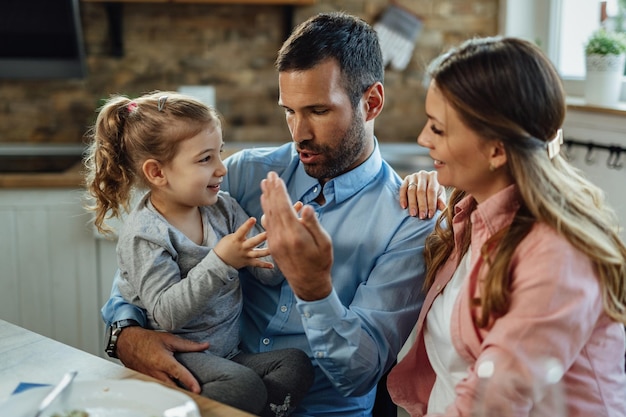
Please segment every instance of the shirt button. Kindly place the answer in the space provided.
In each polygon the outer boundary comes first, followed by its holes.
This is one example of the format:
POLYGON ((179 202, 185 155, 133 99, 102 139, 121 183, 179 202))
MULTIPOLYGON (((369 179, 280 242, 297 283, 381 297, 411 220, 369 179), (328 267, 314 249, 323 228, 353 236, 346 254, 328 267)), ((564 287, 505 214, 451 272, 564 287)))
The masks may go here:
POLYGON ((266 346, 270 344, 270 339, 268 338, 264 338, 262 341, 263 345, 267 345, 266 346))
POLYGON ((316 186, 313 191, 316 193, 317 193, 318 189, 318 187, 316 186))
POLYGON ((311 317, 311 313, 307 311, 306 310, 303 314, 306 319, 307 317, 307 319, 311 317))
POLYGON ((287 312, 287 307, 288 306, 284 305, 280 307, 280 311, 283 313, 287 312))
POLYGON ((324 353, 320 351, 319 351, 315 353, 315 357, 318 358, 322 358, 324 357, 324 353))

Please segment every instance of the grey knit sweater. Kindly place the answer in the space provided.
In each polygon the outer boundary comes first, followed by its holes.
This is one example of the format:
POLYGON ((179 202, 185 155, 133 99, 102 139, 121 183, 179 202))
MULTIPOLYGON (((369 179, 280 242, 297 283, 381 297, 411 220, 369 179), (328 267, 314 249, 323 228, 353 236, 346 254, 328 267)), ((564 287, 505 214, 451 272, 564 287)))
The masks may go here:
MULTIPOLYGON (((151 204, 148 193, 128 216, 120 233, 117 248, 117 257, 122 279, 118 288, 125 299, 146 310, 149 326, 154 329, 167 330, 194 341, 209 341, 211 353, 230 358, 238 352, 239 336, 239 319, 242 307, 242 296, 237 270, 223 262, 212 249, 221 238, 233 232, 249 217, 234 199, 224 192, 219 192, 217 204, 201 207, 204 236, 202 245, 197 245, 170 224, 151 204)), ((262 282, 268 285, 276 285, 284 279, 277 268, 271 269, 253 268, 254 275, 262 282)), ((252 234, 258 234, 261 228, 257 223, 252 234)))

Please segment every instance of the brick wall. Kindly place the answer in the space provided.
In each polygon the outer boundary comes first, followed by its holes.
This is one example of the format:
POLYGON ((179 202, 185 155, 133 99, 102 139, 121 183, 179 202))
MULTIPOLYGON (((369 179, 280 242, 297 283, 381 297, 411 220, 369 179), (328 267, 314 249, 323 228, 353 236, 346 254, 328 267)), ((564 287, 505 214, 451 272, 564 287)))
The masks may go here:
MULTIPOLYGON (((273 65, 276 53, 289 30, 290 23, 297 24, 318 11, 344 10, 374 23, 389 3, 385 0, 319 0, 314 6, 290 8, 279 6, 216 5, 200 4, 126 3, 122 5, 124 56, 113 56, 108 30, 107 15, 104 3, 81 3, 89 75, 83 80, 0 80, 0 142, 33 142, 46 143, 79 142, 94 118, 101 99, 115 93, 137 95, 150 90, 176 89, 181 85, 215 85, 217 107, 225 117, 226 141, 284 142, 290 140, 282 111, 277 105, 277 77, 273 65)), ((469 37, 495 34, 497 30, 498 0, 396 0, 421 17, 424 25, 410 63, 404 71, 386 70, 386 106, 376 125, 376 133, 381 141, 413 142, 424 122, 423 105, 425 91, 422 85, 424 67, 431 59, 448 46, 469 37)))

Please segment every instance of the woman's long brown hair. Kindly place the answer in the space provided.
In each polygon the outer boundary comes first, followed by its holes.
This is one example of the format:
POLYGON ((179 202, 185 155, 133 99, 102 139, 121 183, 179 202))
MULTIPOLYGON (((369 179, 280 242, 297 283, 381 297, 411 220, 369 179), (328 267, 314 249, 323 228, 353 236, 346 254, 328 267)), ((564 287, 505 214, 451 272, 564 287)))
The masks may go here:
MULTIPOLYGON (((516 248, 537 221, 549 225, 591 260, 602 289, 604 309, 611 318, 626 324, 626 248, 618 234, 618 222, 614 211, 606 205, 603 192, 559 155, 550 160, 546 151, 546 142, 555 136, 565 117, 565 97, 558 73, 538 47, 521 39, 496 37, 469 40, 435 60, 429 70, 432 80, 465 125, 485 139, 503 141, 507 157, 507 169, 519 188, 522 204, 511 225, 487 241, 480 253, 487 266, 481 290, 479 326, 486 327, 491 318, 506 314, 510 303, 511 259, 516 248)), ((437 272, 454 251, 454 238, 451 229, 454 207, 466 194, 455 189, 451 194, 449 204, 426 243, 425 256, 427 269, 426 288, 431 286, 437 272)), ((469 246, 471 228, 467 225, 467 235, 459 251, 464 254, 469 246)))

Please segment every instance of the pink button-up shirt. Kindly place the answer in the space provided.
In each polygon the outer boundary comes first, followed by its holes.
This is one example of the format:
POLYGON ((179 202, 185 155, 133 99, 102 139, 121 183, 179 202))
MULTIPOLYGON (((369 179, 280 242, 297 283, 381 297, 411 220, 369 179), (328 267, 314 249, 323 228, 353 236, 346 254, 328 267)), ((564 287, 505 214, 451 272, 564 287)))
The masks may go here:
MULTIPOLYGON (((561 382, 568 417, 626 417, 626 376, 624 370, 625 337, 623 325, 610 319, 603 310, 601 289, 590 260, 553 229, 538 222, 516 248, 511 261, 511 303, 507 313, 493 322, 489 329, 479 328, 473 322, 479 311, 471 303, 472 298, 480 295, 479 278, 484 272, 481 248, 490 237, 511 223, 519 204, 517 187, 512 185, 478 206, 473 212, 469 212, 471 197, 467 197, 456 206, 453 227, 457 247, 462 240, 465 220, 470 216, 472 230, 471 249, 472 257, 470 269, 453 309, 450 328, 453 344, 459 355, 472 364, 468 377, 456 386, 456 399, 445 411, 446 416, 467 416, 480 404, 510 410, 502 416, 529 416, 556 417, 557 413, 544 394, 549 391, 545 381, 547 358, 556 359, 565 371, 561 382), (479 365, 488 360, 496 364, 492 378, 480 380, 476 371, 479 365)), ((450 280, 462 255, 455 250, 437 274, 434 282, 427 294, 417 324, 417 339, 405 358, 393 369, 388 378, 388 389, 394 401, 414 416, 426 416, 427 402, 436 377, 424 349, 423 327, 432 303, 450 280)))

